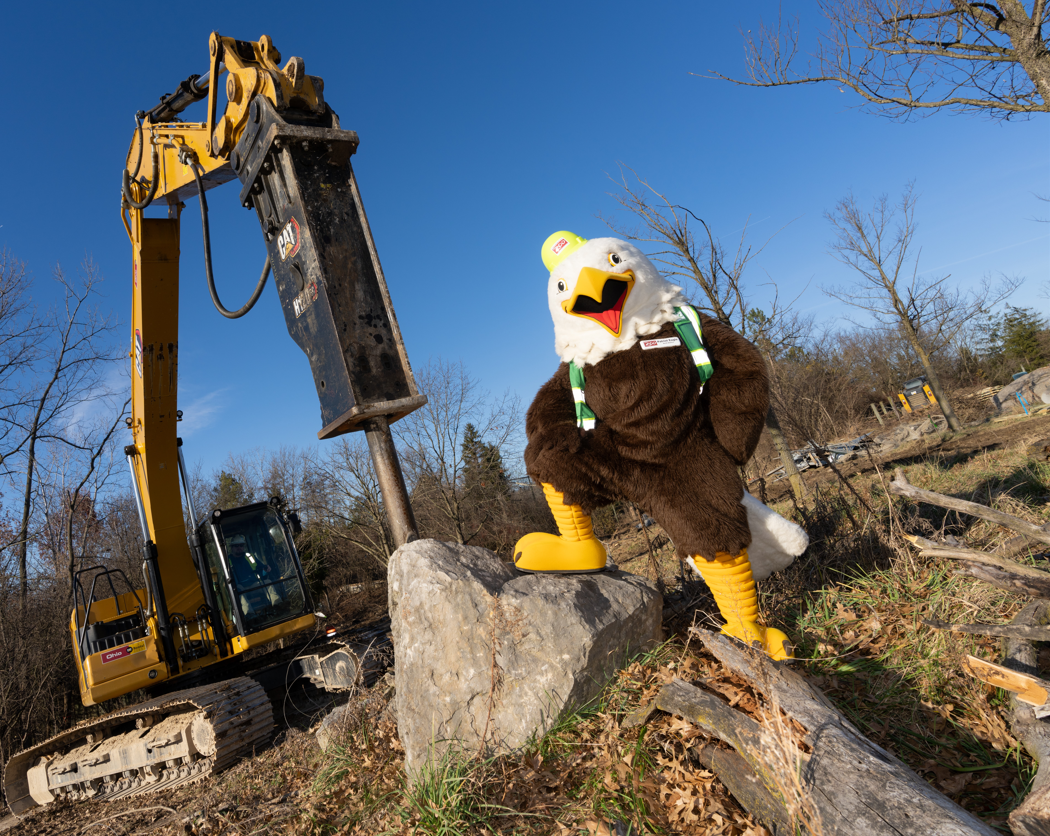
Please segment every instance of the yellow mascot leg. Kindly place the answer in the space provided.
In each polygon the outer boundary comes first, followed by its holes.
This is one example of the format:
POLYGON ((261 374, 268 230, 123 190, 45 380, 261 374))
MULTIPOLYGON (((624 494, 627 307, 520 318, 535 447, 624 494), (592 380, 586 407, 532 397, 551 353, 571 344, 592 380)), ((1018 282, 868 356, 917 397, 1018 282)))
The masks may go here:
POLYGON ((751 645, 757 641, 770 657, 776 660, 793 658, 787 636, 779 630, 758 624, 758 599, 748 556, 746 550, 735 556, 719 551, 714 562, 698 557, 692 561, 707 584, 726 623, 721 632, 751 645))
POLYGON ((607 555, 604 546, 593 535, 591 519, 578 505, 565 505, 563 493, 559 492, 550 484, 542 483, 544 495, 554 516, 560 536, 544 533, 531 533, 519 539, 514 549, 516 569, 528 572, 571 573, 589 573, 601 571, 605 568, 607 555))

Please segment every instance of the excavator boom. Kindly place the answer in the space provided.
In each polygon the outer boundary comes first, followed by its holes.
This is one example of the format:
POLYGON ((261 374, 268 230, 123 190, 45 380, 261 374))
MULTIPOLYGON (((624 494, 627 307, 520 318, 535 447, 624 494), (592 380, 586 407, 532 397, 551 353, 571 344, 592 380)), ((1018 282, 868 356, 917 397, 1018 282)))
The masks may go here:
MULTIPOLYGON (((200 778, 232 762, 268 736, 273 718, 262 688, 251 678, 224 679, 245 651, 316 629, 316 615, 294 540, 299 519, 278 499, 234 509, 216 509, 200 520, 192 503, 178 433, 180 223, 185 197, 200 197, 208 291, 221 315, 240 317, 255 303, 271 268, 289 332, 309 360, 321 408, 320 439, 362 430, 367 434, 397 542, 415 537, 415 526, 388 425, 427 402, 416 387, 350 161, 358 146, 357 133, 341 129, 338 118, 324 100, 322 79, 307 75, 301 57, 285 63, 267 36, 254 43, 211 34, 207 74, 190 77, 149 112, 140 112, 122 178, 122 217, 132 245, 131 443, 125 446, 142 533, 143 585, 106 566, 87 567, 75 576, 70 631, 84 704, 90 705, 146 687, 159 696, 147 703, 89 722, 14 756, 3 773, 8 802, 17 815, 57 798, 118 797, 200 778), (243 309, 228 312, 219 301, 212 270, 206 191, 235 179, 241 181, 240 202, 257 213, 266 246, 266 266, 255 295, 243 309), (207 99, 204 122, 181 121, 185 108, 207 99), (166 216, 146 215, 148 207, 166 207, 166 216)), ((331 690, 354 686, 361 663, 348 649, 337 647, 294 659, 300 674, 331 690)))

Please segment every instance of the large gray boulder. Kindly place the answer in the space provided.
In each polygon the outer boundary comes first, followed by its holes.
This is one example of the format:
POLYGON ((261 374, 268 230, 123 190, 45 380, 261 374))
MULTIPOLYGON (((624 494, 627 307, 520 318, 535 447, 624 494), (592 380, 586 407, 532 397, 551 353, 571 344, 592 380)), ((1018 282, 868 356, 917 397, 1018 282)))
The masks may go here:
POLYGON ((662 596, 649 581, 621 571, 584 575, 521 574, 487 550, 424 539, 399 548, 389 561, 388 582, 395 662, 395 705, 399 734, 406 753, 406 770, 412 778, 430 754, 439 758, 450 746, 491 753, 517 748, 549 729, 565 710, 592 700, 631 656, 655 646, 661 639, 662 596))

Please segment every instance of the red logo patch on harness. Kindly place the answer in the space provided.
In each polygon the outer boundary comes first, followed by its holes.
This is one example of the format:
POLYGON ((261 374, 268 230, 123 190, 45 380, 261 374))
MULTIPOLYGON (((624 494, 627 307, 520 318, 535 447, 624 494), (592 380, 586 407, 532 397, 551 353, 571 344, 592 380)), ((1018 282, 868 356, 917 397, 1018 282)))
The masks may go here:
POLYGON ((646 350, 667 347, 671 347, 681 345, 681 340, 677 337, 670 337, 666 338, 641 340, 641 349, 646 350))

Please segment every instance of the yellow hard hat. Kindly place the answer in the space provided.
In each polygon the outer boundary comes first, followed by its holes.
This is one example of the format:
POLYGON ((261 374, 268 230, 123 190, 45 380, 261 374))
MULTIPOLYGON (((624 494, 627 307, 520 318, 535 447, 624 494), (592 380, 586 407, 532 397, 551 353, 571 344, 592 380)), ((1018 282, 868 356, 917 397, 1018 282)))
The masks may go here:
POLYGON ((541 250, 543 262, 547 269, 552 272, 562 260, 588 241, 572 232, 562 230, 554 233, 545 240, 541 250))

